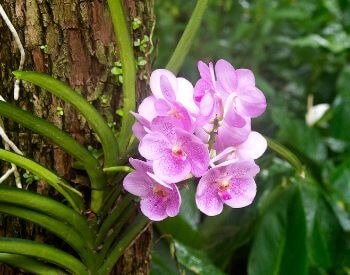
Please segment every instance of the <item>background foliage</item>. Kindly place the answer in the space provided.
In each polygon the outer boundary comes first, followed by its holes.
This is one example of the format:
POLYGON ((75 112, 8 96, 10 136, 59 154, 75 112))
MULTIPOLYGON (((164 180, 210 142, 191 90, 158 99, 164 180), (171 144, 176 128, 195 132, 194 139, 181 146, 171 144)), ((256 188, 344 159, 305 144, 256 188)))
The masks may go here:
MULTIPOLYGON (((242 209, 226 209, 219 217, 202 217, 194 206, 194 186, 190 185, 182 190, 184 201, 180 216, 158 224, 153 253, 152 274, 250 274, 254 275, 289 274, 350 274, 350 83, 350 2, 346 0, 265 0, 245 1, 218 0, 209 2, 203 24, 180 74, 195 81, 198 76, 195 63, 200 59, 206 61, 226 58, 236 67, 245 67, 253 70, 257 79, 258 87, 265 92, 268 102, 268 109, 264 116, 257 120, 254 127, 267 136, 276 139, 297 155, 304 165, 304 172, 300 175, 285 161, 269 150, 259 161, 262 171, 257 179, 258 195, 252 206, 242 209), (310 106, 327 102, 331 107, 312 127, 305 123, 305 116, 310 106)), ((194 1, 156 1, 158 50, 154 68, 164 67, 194 7, 194 1)))

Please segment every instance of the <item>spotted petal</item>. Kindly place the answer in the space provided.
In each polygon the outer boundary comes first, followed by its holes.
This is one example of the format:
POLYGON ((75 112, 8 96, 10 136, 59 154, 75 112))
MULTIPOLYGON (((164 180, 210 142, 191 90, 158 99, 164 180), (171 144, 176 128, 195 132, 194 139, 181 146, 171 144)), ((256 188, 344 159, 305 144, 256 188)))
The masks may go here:
POLYGON ((172 153, 168 152, 158 159, 153 161, 153 168, 154 172, 158 177, 166 182, 172 183, 176 183, 181 181, 185 179, 190 172, 191 168, 189 161, 180 158, 172 155, 172 153))
POLYGON ((221 213, 223 209, 223 203, 217 194, 217 190, 211 183, 206 181, 202 178, 199 182, 197 189, 195 198, 198 209, 205 214, 209 216, 213 216, 217 215, 221 213))
POLYGON ((164 154, 170 150, 171 146, 170 142, 168 140, 163 134, 156 132, 152 132, 152 133, 145 135, 140 144, 139 145, 139 151, 142 156, 149 160, 154 160, 159 158, 163 156, 164 154))
POLYGON ((225 200, 224 203, 234 208, 239 208, 244 207, 251 204, 256 194, 256 186, 255 181, 251 178, 236 178, 231 180, 231 186, 228 191, 228 192, 231 198, 229 200, 225 200))

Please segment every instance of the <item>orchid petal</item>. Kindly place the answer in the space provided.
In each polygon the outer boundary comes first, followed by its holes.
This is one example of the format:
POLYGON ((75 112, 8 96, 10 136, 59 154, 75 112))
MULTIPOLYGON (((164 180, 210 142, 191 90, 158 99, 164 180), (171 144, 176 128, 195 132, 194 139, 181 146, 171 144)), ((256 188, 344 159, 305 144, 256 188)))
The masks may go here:
POLYGON ((203 175, 208 169, 209 161, 210 159, 208 150, 204 143, 200 142, 187 142, 183 147, 188 157, 188 159, 191 165, 191 172, 195 177, 199 177, 203 175))
POLYGON ((151 220, 156 221, 160 221, 168 217, 167 213, 166 212, 167 206, 165 202, 164 204, 163 198, 160 197, 156 195, 151 195, 141 200, 140 205, 141 210, 143 214, 149 218, 151 220))
POLYGON ((255 164, 256 163, 252 160, 244 160, 246 161, 237 162, 227 166, 226 169, 227 173, 233 178, 244 178, 255 177, 256 175, 260 170, 259 166, 255 164))
POLYGON ((256 117, 260 115, 265 112, 266 106, 266 99, 263 93, 257 88, 253 87, 253 88, 246 89, 241 92, 240 93, 238 98, 236 108, 237 106, 237 112, 246 116, 252 117, 256 117))
POLYGON ((166 76, 165 75, 161 75, 160 78, 160 86, 162 93, 164 97, 167 101, 172 102, 176 100, 175 92, 170 82, 166 76))
POLYGON ((178 88, 176 92, 176 101, 182 104, 189 112, 193 114, 197 114, 199 110, 194 100, 194 89, 192 85, 189 81, 184 78, 179 77, 181 78, 177 78, 178 88))
POLYGON ((247 87, 245 86, 250 86, 254 87, 255 85, 255 79, 254 75, 252 71, 248 69, 238 69, 234 72, 236 72, 237 80, 238 81, 237 90, 238 91, 242 88, 247 87))
POLYGON ((206 182, 205 182, 201 179, 198 184, 195 198, 198 209, 205 214, 209 216, 213 216, 217 215, 221 213, 223 209, 223 203, 217 194, 217 189, 206 182))
POLYGON ((185 179, 190 172, 191 171, 191 167, 189 161, 173 156, 171 152, 165 154, 160 158, 156 160, 154 160, 153 164, 153 168, 155 175, 156 175, 161 179, 166 182, 176 183, 181 181, 185 179))
POLYGON ((129 162, 134 168, 136 170, 139 172, 145 173, 150 172, 152 171, 152 167, 151 164, 141 160, 132 158, 129 158, 129 162))
POLYGON ((169 217, 173 217, 177 215, 178 215, 179 211, 180 211, 181 199, 180 193, 176 185, 172 183, 172 187, 171 194, 168 199, 166 210, 166 212, 169 217))
POLYGON ((232 65, 228 62, 222 59, 221 59, 215 63, 215 71, 217 80, 220 85, 224 90, 226 92, 231 92, 236 88, 237 82, 236 73, 235 75, 235 70, 232 65))
POLYGON ((138 108, 138 112, 140 116, 144 117, 146 120, 150 121, 157 116, 157 113, 154 106, 156 99, 154 96, 148 96, 150 97, 146 97, 141 103, 138 108))
POLYGON ((142 197, 148 196, 152 191, 152 183, 151 181, 146 179, 145 174, 138 172, 130 172, 125 178, 123 182, 123 186, 125 190, 134 195, 142 197))
POLYGON ((167 138, 163 135, 159 133, 155 132, 152 132, 152 133, 145 135, 140 144, 139 145, 139 151, 141 155, 147 159, 152 160, 154 160, 163 156, 166 152, 170 151, 171 145, 167 138))
POLYGON ((225 200, 224 203, 234 208, 239 208, 244 207, 251 204, 255 197, 256 193, 256 185, 255 181, 251 178, 236 178, 231 180, 231 186, 228 191, 228 192, 231 198, 229 200, 225 200))
POLYGON ((208 79, 208 81, 211 77, 209 67, 207 64, 202 61, 198 61, 197 66, 198 70, 200 74, 201 78, 206 79, 208 79))
POLYGON ((237 147, 236 154, 237 157, 242 160, 251 159, 256 159, 258 158, 266 151, 267 147, 267 142, 265 138, 260 134, 258 132, 252 131, 249 135, 246 141, 241 144, 237 147))
POLYGON ((168 70, 164 69, 158 69, 154 71, 153 71, 150 78, 150 84, 151 90, 153 94, 157 99, 164 98, 163 92, 161 86, 161 76, 166 77, 167 80, 172 88, 173 92, 177 90, 177 82, 176 78, 174 74, 168 70))

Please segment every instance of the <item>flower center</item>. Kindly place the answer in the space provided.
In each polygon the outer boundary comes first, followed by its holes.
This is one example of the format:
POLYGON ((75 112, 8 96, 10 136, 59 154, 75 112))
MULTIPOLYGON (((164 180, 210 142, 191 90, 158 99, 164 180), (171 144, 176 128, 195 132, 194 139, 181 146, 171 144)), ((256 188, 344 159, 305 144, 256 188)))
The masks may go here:
POLYGON ((185 160, 187 156, 185 152, 184 152, 180 146, 176 145, 175 144, 172 148, 172 152, 173 156, 177 157, 178 158, 182 158, 180 159, 185 160))
POLYGON ((230 200, 232 198, 229 192, 228 191, 229 186, 230 188, 230 183, 228 179, 224 179, 219 182, 218 190, 218 194, 222 200, 230 200))
POLYGON ((179 111, 174 108, 170 109, 167 113, 167 114, 176 118, 177 119, 182 119, 183 117, 183 116, 179 111))
POLYGON ((152 191, 153 191, 154 194, 159 197, 164 199, 165 198, 167 197, 167 193, 164 189, 159 186, 154 186, 152 191))
POLYGON ((226 191, 230 185, 230 183, 228 179, 223 179, 225 180, 220 181, 219 186, 219 190, 222 191, 226 191))

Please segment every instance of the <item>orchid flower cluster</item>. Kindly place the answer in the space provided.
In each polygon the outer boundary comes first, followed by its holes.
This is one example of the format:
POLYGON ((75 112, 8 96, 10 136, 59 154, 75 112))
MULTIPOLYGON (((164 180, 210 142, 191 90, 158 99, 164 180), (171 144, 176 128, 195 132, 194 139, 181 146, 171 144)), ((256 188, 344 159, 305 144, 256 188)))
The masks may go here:
POLYGON ((179 190, 180 183, 193 177, 200 178, 197 187, 195 198, 198 209, 206 215, 213 216, 221 213, 225 204, 233 208, 238 208, 250 205, 256 195, 256 185, 254 178, 259 171, 259 167, 253 161, 263 154, 267 146, 265 138, 260 134, 251 130, 251 119, 259 116, 266 110, 266 100, 264 94, 256 87, 253 73, 247 69, 236 69, 228 62, 222 59, 213 64, 199 61, 198 66, 200 78, 194 86, 185 78, 177 77, 168 70, 160 69, 153 71, 150 80, 152 95, 144 99, 138 109, 138 113, 132 113, 137 120, 133 126, 133 131, 139 142, 139 152, 147 161, 130 158, 130 163, 136 170, 126 176, 123 183, 124 188, 130 193, 140 197, 140 203, 141 211, 150 219, 156 221, 175 216, 180 212, 181 198, 179 190))

